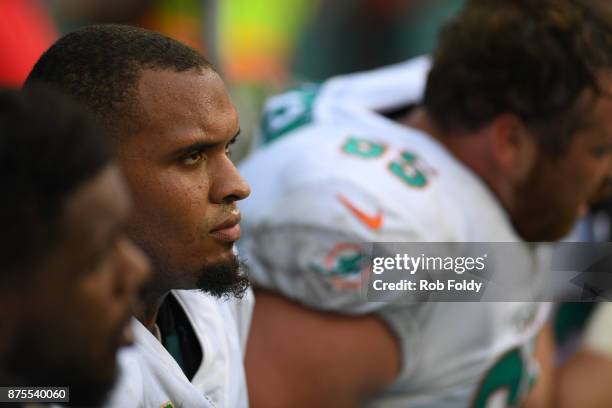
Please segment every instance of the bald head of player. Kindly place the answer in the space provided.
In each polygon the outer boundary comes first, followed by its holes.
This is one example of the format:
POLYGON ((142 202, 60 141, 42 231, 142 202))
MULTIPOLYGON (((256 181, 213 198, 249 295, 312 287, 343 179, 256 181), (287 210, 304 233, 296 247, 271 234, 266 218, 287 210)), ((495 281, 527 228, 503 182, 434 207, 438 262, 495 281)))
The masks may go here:
POLYGON ((92 111, 99 121, 111 130, 119 162, 127 178, 134 201, 134 210, 129 222, 129 234, 153 260, 154 276, 144 295, 147 311, 142 323, 152 329, 161 302, 171 289, 200 289, 217 296, 243 294, 248 286, 248 279, 241 270, 232 246, 240 235, 240 215, 235 202, 248 196, 250 190, 231 161, 229 148, 239 133, 238 115, 230 100, 220 77, 203 57, 191 48, 160 34, 133 27, 114 25, 90 26, 69 34, 58 41, 39 59, 25 85, 37 82, 51 83, 71 95, 92 111))
POLYGON ((566 0, 539 2, 497 2, 486 0, 471 0, 458 18, 445 27, 433 57, 433 66, 428 77, 423 106, 408 118, 407 125, 423 129, 441 141, 487 183, 507 210, 517 232, 525 239, 531 241, 557 240, 568 233, 602 179, 609 184, 612 144, 612 14, 606 2, 593 0, 579 1, 566 0))
POLYGON ((150 270, 144 255, 126 238, 123 228, 130 204, 125 182, 113 162, 104 137, 74 106, 54 93, 38 89, 22 93, 0 90, 0 183, 3 188, 0 240, 0 308, 2 315, 0 326, 0 386, 69 387, 69 402, 81 406, 92 406, 102 401, 114 383, 116 364, 115 354, 120 346, 130 343, 133 336, 128 322, 137 293, 150 270))

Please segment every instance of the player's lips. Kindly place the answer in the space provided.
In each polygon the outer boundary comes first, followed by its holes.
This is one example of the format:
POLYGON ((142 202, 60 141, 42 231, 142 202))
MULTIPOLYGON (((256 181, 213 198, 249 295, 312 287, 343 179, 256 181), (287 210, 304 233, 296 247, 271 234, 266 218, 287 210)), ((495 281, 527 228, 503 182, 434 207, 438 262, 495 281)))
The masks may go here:
POLYGON ((223 242, 233 242, 239 239, 241 234, 240 227, 239 223, 241 219, 240 213, 236 213, 232 215, 222 223, 218 225, 210 231, 210 235, 223 242))

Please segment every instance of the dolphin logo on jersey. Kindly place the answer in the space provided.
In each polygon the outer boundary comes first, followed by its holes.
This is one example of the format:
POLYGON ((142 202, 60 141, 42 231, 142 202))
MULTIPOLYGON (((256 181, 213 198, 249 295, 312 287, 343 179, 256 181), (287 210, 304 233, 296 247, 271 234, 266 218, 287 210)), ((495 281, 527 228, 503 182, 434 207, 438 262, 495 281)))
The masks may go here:
POLYGON ((329 282, 337 289, 345 290, 348 289, 357 289, 361 288, 365 280, 370 269, 366 254, 360 245, 353 243, 337 243, 325 257, 324 265, 314 263, 310 263, 309 268, 318 273, 329 278, 329 282))

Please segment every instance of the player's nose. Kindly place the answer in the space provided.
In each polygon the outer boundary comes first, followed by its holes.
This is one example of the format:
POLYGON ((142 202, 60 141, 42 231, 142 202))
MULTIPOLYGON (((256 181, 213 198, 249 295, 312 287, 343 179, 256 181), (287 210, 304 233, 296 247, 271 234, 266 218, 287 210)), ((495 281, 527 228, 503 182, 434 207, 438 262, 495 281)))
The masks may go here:
POLYGON ((239 172, 235 165, 228 159, 219 170, 218 176, 213 184, 210 192, 211 196, 211 201, 218 204, 229 204, 244 199, 250 195, 251 190, 249 185, 239 172))

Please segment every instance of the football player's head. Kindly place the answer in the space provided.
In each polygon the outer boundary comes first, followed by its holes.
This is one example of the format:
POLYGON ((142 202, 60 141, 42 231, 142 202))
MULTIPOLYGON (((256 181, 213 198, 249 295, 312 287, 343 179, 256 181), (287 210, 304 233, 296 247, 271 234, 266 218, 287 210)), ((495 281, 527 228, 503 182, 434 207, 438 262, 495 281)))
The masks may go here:
POLYGON ((129 222, 129 234, 153 260, 154 276, 146 295, 155 298, 171 289, 186 289, 199 288, 215 295, 232 294, 241 295, 248 286, 248 280, 240 269, 232 247, 240 234, 240 215, 235 202, 248 196, 250 190, 230 159, 230 146, 239 133, 238 115, 219 76, 207 61, 193 49, 160 34, 133 27, 114 25, 100 25, 85 28, 67 35, 54 44, 39 60, 28 78, 27 84, 42 81, 57 86, 74 97, 93 112, 100 122, 110 128, 119 162, 128 180, 134 203, 134 210, 129 222))
POLYGON ((569 231, 590 196, 609 172, 612 146, 612 16, 609 5, 603 0, 558 0, 501 2, 489 0, 473 0, 468 2, 464 11, 443 30, 428 79, 424 103, 427 113, 442 133, 469 134, 485 131, 489 136, 489 154, 480 161, 493 164, 485 171, 481 171, 508 211, 518 233, 527 240, 552 240, 560 238, 569 231))
POLYGON ((113 162, 104 136, 70 103, 53 92, 32 88, 26 92, 0 90, 0 183, 3 189, 0 238, 0 383, 4 386, 69 386, 71 403, 89 406, 101 401, 114 383, 116 367, 116 353, 120 346, 130 343, 132 336, 128 320, 139 289, 149 271, 146 258, 126 237, 123 228, 130 204, 126 186, 117 166, 113 162))

